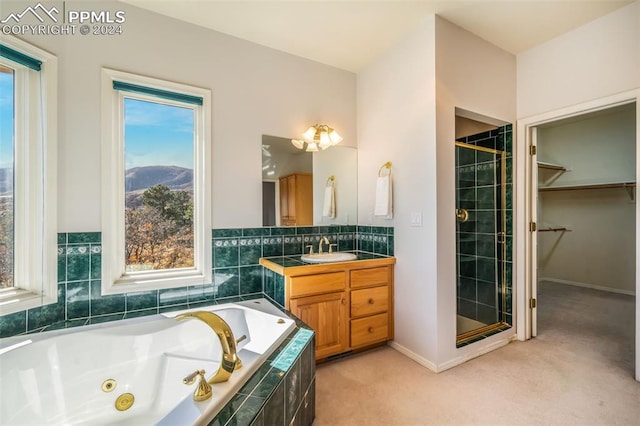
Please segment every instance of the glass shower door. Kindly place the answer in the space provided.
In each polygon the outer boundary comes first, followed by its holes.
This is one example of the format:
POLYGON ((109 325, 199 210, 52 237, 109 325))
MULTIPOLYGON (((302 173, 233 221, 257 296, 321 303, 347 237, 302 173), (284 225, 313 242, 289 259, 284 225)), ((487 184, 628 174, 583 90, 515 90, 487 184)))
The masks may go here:
POLYGON ((504 323, 504 301, 505 211, 504 179, 505 173, 505 152, 465 143, 456 142, 456 207, 457 311, 457 342, 461 343, 475 336, 499 327, 504 323))

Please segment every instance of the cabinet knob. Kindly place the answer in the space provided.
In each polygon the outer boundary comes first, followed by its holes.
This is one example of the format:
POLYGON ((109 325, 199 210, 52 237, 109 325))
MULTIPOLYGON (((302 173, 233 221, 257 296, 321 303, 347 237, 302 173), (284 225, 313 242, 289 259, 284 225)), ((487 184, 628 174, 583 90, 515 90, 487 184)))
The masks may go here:
POLYGON ((368 301, 369 304, 373 304, 375 303, 373 298, 369 298, 368 301))
POLYGON ((369 333, 373 333, 374 332, 374 328, 373 327, 369 327, 368 330, 369 333))

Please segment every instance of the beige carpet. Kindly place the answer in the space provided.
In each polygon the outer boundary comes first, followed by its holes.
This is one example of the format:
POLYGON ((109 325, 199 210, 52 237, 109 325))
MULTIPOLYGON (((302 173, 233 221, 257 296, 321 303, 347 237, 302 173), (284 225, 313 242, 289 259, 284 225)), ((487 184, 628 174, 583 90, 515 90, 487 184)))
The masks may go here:
POLYGON ((389 347, 384 347, 318 366, 317 377, 315 426, 328 425, 425 425, 429 424, 530 425, 640 425, 640 384, 633 379, 634 353, 634 297, 556 284, 541 283, 539 295, 539 337, 526 342, 516 342, 439 374, 435 374, 389 347))

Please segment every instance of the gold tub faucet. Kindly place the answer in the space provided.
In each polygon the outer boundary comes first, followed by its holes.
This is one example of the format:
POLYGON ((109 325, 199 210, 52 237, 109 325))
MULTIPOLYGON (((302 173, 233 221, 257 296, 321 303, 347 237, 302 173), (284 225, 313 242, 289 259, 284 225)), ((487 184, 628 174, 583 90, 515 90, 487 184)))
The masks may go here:
POLYGON ((212 329, 219 339, 222 347, 223 353, 222 359, 218 370, 210 377, 206 381, 210 384, 218 383, 227 381, 231 376, 234 370, 241 368, 242 364, 237 354, 236 343, 233 333, 229 325, 220 317, 214 313, 206 311, 196 311, 175 316, 177 321, 194 318, 200 320, 205 323, 212 329))

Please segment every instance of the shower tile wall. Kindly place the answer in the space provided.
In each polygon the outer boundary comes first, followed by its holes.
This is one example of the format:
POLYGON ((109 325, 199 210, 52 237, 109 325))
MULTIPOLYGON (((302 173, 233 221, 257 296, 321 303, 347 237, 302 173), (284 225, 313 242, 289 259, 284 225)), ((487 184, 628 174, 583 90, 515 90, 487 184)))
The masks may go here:
POLYGON ((458 266, 459 276, 457 298, 458 314, 488 324, 503 320, 501 314, 504 302, 504 321, 512 325, 512 164, 512 125, 507 125, 491 131, 458 139, 459 142, 497 150, 505 151, 505 230, 505 251, 503 255, 496 240, 496 236, 502 211, 493 207, 502 205, 500 179, 497 180, 498 185, 493 185, 496 168, 493 163, 494 154, 468 149, 459 149, 460 154, 456 159, 457 175, 459 179, 458 186, 459 208, 476 209, 472 214, 472 220, 460 224, 457 237, 458 266), (506 294, 502 294, 500 273, 503 269, 506 286, 506 294), (498 258, 498 269, 494 260, 498 258))
POLYGON ((321 235, 328 236, 332 243, 337 242, 340 251, 359 249, 385 255, 393 255, 393 227, 327 226, 323 227, 251 228, 217 229, 212 230, 213 283, 169 289, 147 291, 101 296, 101 265, 102 250, 100 233, 62 233, 58 235, 58 303, 0 316, 0 337, 124 319, 201 306, 269 295, 273 297, 274 293, 265 293, 271 282, 263 277, 263 267, 258 264, 260 257, 301 254, 306 244, 314 244, 316 249, 321 235))

